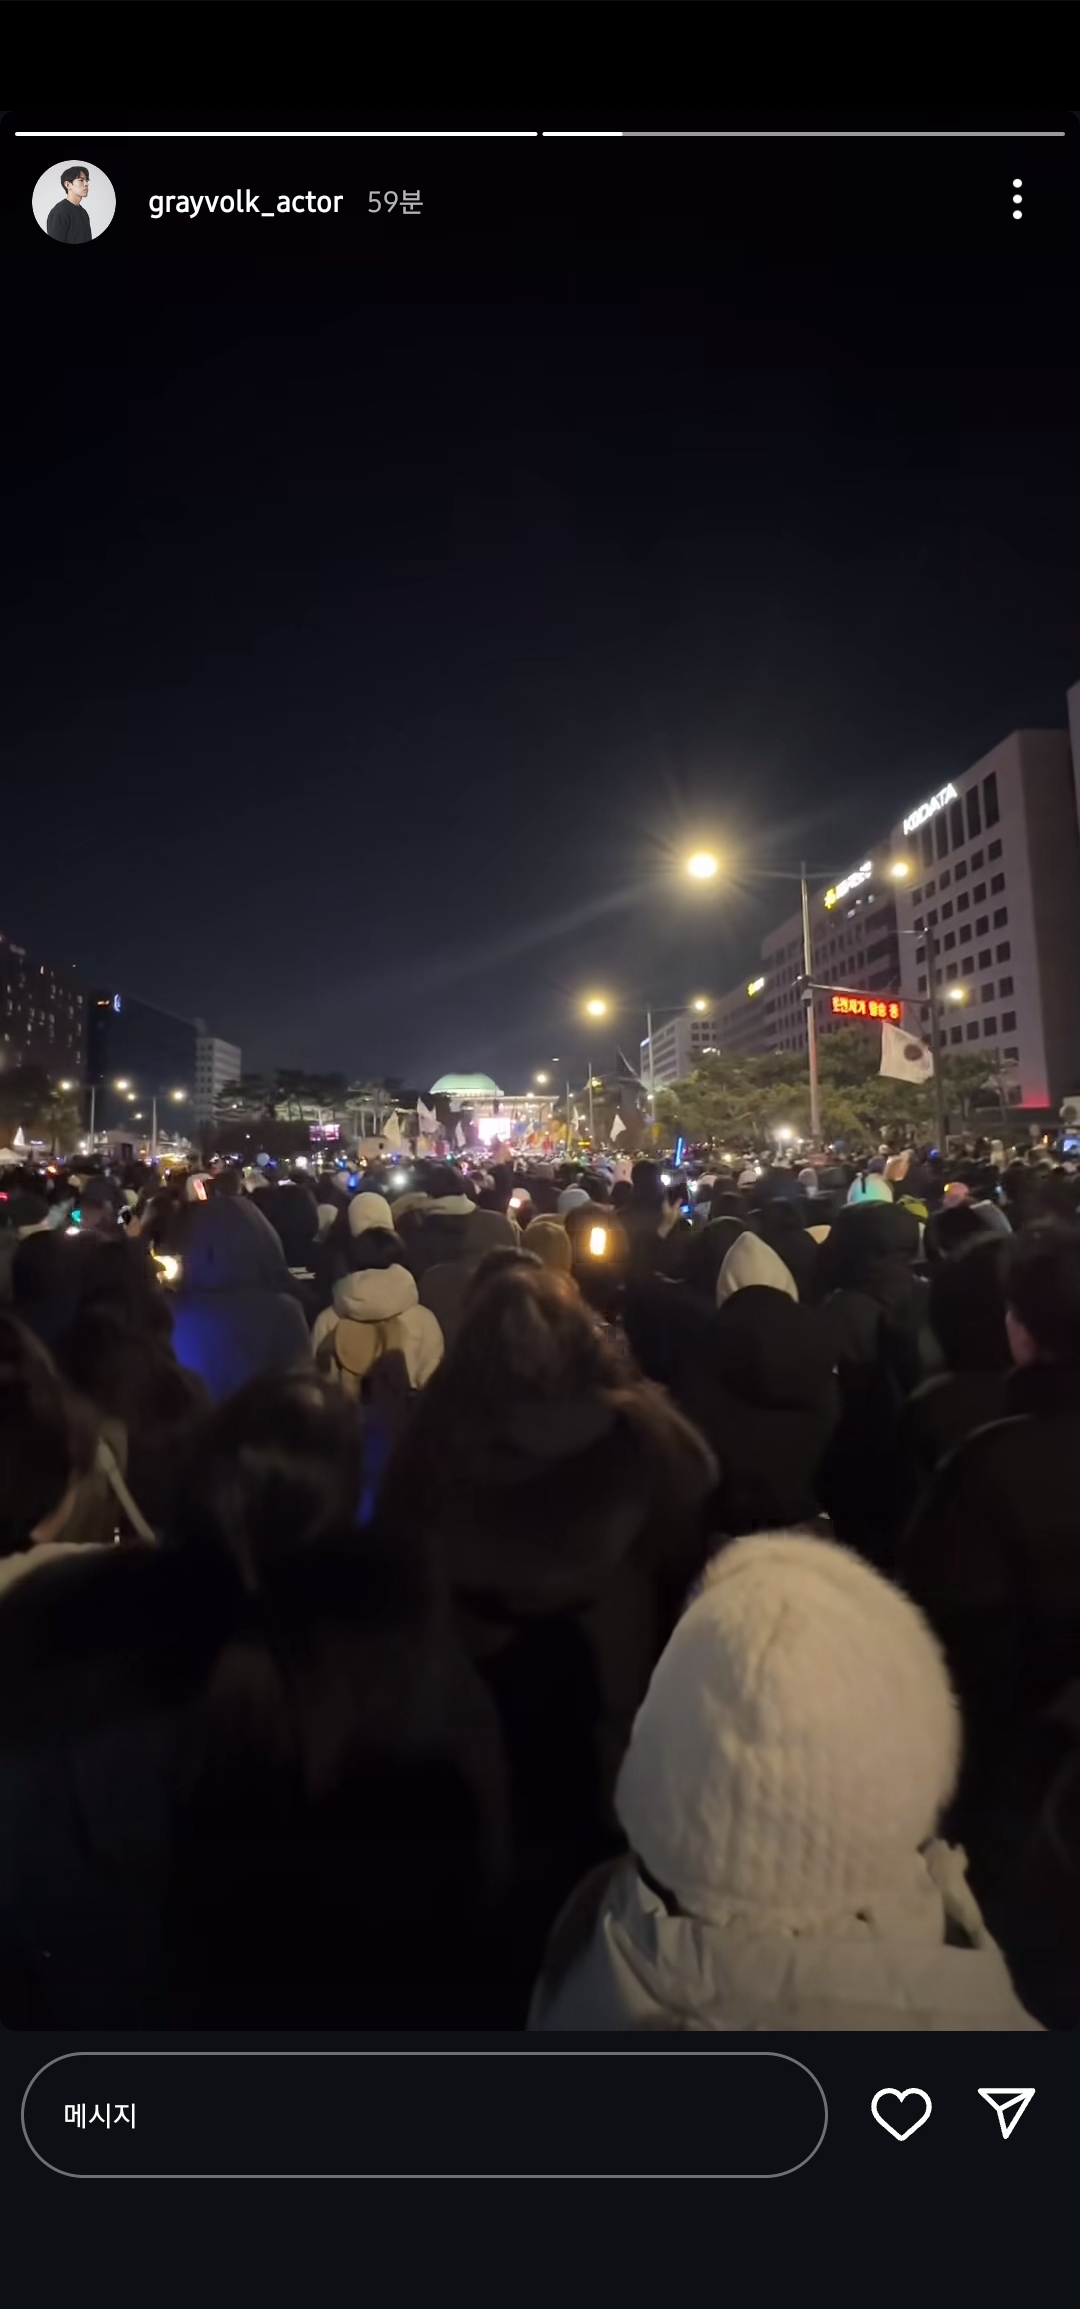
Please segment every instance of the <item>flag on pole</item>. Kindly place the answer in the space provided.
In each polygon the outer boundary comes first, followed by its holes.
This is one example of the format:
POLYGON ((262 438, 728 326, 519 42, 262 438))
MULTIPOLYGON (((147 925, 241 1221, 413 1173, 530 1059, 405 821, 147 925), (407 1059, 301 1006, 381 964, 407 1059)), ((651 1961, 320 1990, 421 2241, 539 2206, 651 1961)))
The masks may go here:
POLYGON ((402 1142, 402 1133, 396 1112, 392 1112, 384 1123, 381 1134, 385 1144, 393 1148, 399 1148, 402 1142))
POLYGON ((438 1118, 436 1112, 428 1108, 421 1098, 417 1100, 417 1116, 419 1132, 424 1136, 436 1136, 438 1131, 438 1118))
POLYGON ((455 1127, 454 1136, 454 1143, 460 1149, 464 1148, 466 1144, 466 1135, 462 1124, 459 1120, 455 1127))
POLYGON ((934 1069, 932 1052, 921 1039, 900 1028, 883 1023, 880 1075, 911 1083, 924 1084, 933 1077, 934 1069))
POLYGON ((571 1126, 575 1134, 579 1132, 581 1127, 581 1117, 575 1105, 572 1110, 571 1115, 571 1126))
POLYGON ((616 1113, 611 1126, 610 1136, 613 1141, 617 1140, 620 1136, 625 1134, 626 1126, 620 1114, 616 1113))

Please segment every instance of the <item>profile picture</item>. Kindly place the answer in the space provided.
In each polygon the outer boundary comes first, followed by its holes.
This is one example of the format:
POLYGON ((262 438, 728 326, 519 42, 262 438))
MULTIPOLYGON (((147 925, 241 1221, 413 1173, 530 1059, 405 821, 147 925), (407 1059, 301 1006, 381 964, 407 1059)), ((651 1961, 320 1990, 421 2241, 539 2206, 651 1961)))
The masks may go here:
POLYGON ((34 187, 32 202, 35 220, 51 240, 68 245, 84 245, 100 238, 112 222, 116 205, 114 188, 109 178, 90 161, 76 156, 71 159, 58 161, 43 173, 34 187))

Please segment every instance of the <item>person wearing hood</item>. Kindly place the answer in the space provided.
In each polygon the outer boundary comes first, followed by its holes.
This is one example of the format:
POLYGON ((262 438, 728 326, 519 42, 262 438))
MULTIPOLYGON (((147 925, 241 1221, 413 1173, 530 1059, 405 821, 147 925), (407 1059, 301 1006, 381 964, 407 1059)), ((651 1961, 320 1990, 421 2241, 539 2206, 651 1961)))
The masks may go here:
POLYGON ((912 1270, 919 1251, 919 1225, 910 1213, 873 1200, 841 1210, 820 1253, 819 1282, 826 1349, 839 1378, 843 1410, 822 1475, 822 1497, 838 1537, 887 1570, 894 1559, 899 1514, 897 1474, 900 1417, 904 1399, 932 1363, 926 1336, 927 1292, 912 1270))
POLYGON ((180 1259, 180 1279, 171 1299, 174 1315, 173 1347, 178 1362, 201 1378, 214 1402, 220 1402, 255 1376, 294 1369, 310 1362, 311 1346, 306 1318, 294 1294, 280 1239, 250 1199, 216 1199, 184 1208, 168 1246, 180 1259))
POLYGON ((661 1175, 655 1163, 642 1160, 634 1163, 631 1173, 631 1195, 621 1206, 617 1217, 629 1244, 630 1271, 636 1276, 673 1272, 689 1244, 693 1230, 679 1214, 678 1199, 673 1204, 666 1195, 661 1175))
POLYGON ((659 1391, 633 1376, 566 1281, 522 1260, 477 1288, 454 1344, 418 1401, 406 1444, 393 1456, 379 1497, 378 1516, 392 1532, 428 1531, 445 1567, 460 1633, 498 1708, 508 1751, 515 1858, 506 1961, 518 1986, 520 2024, 545 1933, 579 1873, 613 1848, 616 1830, 611 1805, 615 1776, 653 1666, 709 1550, 704 1512, 717 1472, 706 1444, 659 1391))
POLYGON ((268 1221, 281 1241, 286 1264, 294 1275, 309 1276, 314 1246, 319 1235, 319 1218, 314 1197, 310 1189, 291 1180, 284 1180, 279 1183, 262 1187, 251 1196, 251 1203, 268 1221))
POLYGON ((857 1205, 868 1202, 891 1204, 894 1200, 892 1185, 879 1173, 868 1168, 866 1174, 855 1178, 848 1191, 847 1200, 849 1205, 857 1205))
POLYGON ((816 1300, 819 1245, 808 1231, 807 1222, 812 1206, 808 1203, 799 1204, 783 1196, 766 1203, 760 1211, 758 1224, 762 1240, 775 1251, 791 1273, 797 1287, 800 1301, 809 1305, 816 1300))
POLYGON ((1005 1275, 1009 1248, 1004 1240, 979 1232, 977 1222, 975 1239, 953 1255, 939 1258, 931 1270, 928 1302, 930 1327, 944 1359, 945 1368, 922 1381, 909 1396, 900 1415, 899 1444, 902 1494, 910 1509, 943 1460, 976 1429, 1007 1415, 1006 1376, 1011 1364, 1006 1325, 1005 1275))
POLYGON ((896 1589, 840 1546, 782 1533, 740 1540, 711 1563, 702 1592, 679 1622, 653 1675, 619 1774, 615 1804, 629 1849, 626 1858, 583 1885, 556 1924, 532 2003, 528 2026, 542 2032, 1037 2032, 1039 2025, 1022 2007, 966 1879, 963 1854, 939 1840, 938 1826, 956 1783, 962 1727, 941 1652, 921 1613, 896 1589))
MULTIPOLYGON (((332 1307, 318 1317, 311 1337, 317 1368, 352 1395, 361 1396, 365 1381, 383 1355, 395 1351, 402 1355, 410 1389, 424 1386, 443 1357, 443 1337, 435 1316, 420 1304, 416 1283, 406 1264, 404 1249, 396 1237, 388 1205, 386 1222, 375 1221, 353 1234, 352 1271, 334 1285, 332 1307)), ((372 1196, 356 1199, 375 1203, 383 1199, 372 1196)))
POLYGON ((572 1246, 563 1220, 557 1216, 537 1213, 523 1230, 522 1245, 545 1266, 569 1279, 573 1261, 572 1246))
POLYGON ((50 1217, 49 1205, 42 1197, 31 1192, 17 1192, 0 1195, 0 1304, 10 1303, 13 1295, 12 1274, 15 1257, 21 1242, 48 1228, 50 1217))
POLYGON ((426 1180, 428 1203, 416 1212, 404 1240, 411 1271, 419 1284, 428 1270, 442 1264, 460 1262, 474 1267, 487 1251, 502 1245, 513 1246, 518 1240, 518 1229, 504 1210, 481 1210, 466 1190, 463 1175, 453 1165, 435 1165, 426 1180))
POLYGON ((21 2028, 457 2028, 488 2025, 493 1921, 505 1868, 505 1775, 497 1718, 478 1678, 451 1639, 426 1541, 356 1529, 363 1474, 360 1426, 349 1404, 309 1373, 258 1381, 206 1416, 172 1503, 164 1545, 75 1552, 19 1581, 0 1606, 0 1992, 5 2022, 21 2028))
POLYGON ((967 1742, 955 1827, 970 1856, 973 1881, 993 1922, 1043 1798, 1057 1745, 1048 1721, 1062 1694, 1080 1675, 1080 1552, 1077 1547, 1076 1473, 1080 1460, 1080 1233, 1074 1228, 1041 1224, 1008 1245, 1004 1284, 1007 1335, 1014 1367, 1005 1379, 1003 1419, 974 1431, 938 1469, 900 1540, 898 1574, 926 1611, 946 1647, 966 1718, 967 1742))
POLYGON ((799 1294, 793 1275, 779 1255, 757 1235, 748 1229, 735 1239, 723 1260, 716 1283, 716 1302, 719 1307, 734 1293, 749 1286, 773 1289, 797 1301, 799 1294))

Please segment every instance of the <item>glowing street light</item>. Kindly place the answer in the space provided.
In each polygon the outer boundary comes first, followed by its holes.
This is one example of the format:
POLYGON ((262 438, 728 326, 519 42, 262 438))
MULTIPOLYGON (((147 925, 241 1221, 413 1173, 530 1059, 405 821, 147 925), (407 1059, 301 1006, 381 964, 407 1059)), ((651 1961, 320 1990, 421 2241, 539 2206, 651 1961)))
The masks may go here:
POLYGON ((130 1090, 130 1082, 128 1078, 117 1078, 115 1082, 114 1087, 119 1091, 126 1092, 130 1090))
POLYGON ((909 877, 912 869, 909 861, 901 859, 893 861, 889 869, 890 877, 897 881, 904 881, 909 877))
POLYGON ((698 1013, 704 1013, 708 1007, 707 1001, 703 998, 694 998, 692 1005, 693 1010, 698 1013))
POLYGON ((608 1005, 604 998, 594 997, 587 1000, 585 1004, 585 1009, 588 1016, 599 1019, 607 1015, 608 1005))
POLYGON ((686 862, 686 871, 690 878, 701 881, 712 880, 719 870, 719 862, 713 854, 705 852, 696 852, 686 862))
POLYGON ((968 989, 961 985, 953 985, 948 990, 948 1000, 961 1005, 968 999, 968 989))
POLYGON ((537 1071, 534 1076, 535 1083, 540 1086, 546 1086, 549 1081, 549 1074, 545 1071, 537 1071))

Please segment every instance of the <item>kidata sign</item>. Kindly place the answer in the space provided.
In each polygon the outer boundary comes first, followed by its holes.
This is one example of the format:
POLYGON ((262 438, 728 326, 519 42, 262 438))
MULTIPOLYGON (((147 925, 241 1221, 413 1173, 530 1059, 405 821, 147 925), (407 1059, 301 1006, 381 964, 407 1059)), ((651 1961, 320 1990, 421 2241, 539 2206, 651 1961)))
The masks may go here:
POLYGON ((911 834, 948 804, 958 799, 957 793, 954 785, 950 783, 904 818, 903 827, 905 835, 911 834))
POLYGON ((826 908, 833 908, 849 894, 870 878, 872 871, 871 862, 866 861, 838 884, 826 891, 823 902, 826 908))

